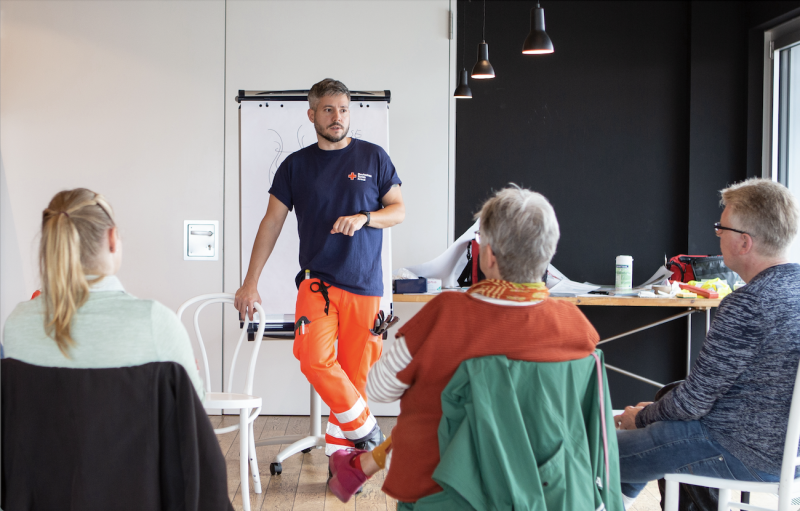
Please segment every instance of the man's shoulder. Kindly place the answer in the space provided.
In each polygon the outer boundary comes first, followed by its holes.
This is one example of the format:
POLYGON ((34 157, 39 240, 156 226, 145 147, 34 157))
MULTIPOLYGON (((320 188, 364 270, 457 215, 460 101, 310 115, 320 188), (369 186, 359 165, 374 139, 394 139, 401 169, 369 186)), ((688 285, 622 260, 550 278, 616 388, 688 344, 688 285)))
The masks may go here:
POLYGON ((281 167, 287 166, 288 167, 298 162, 301 162, 306 159, 315 157, 314 156, 318 153, 317 149, 317 145, 318 144, 314 143, 300 149, 288 155, 281 164, 281 167))
POLYGON ((762 300, 795 298, 800 300, 800 265, 793 263, 789 263, 771 267, 761 272, 746 285, 728 296, 726 300, 730 299, 729 303, 744 302, 754 299, 762 300))
POLYGON ((379 156, 388 158, 388 154, 383 147, 377 144, 361 139, 353 138, 351 143, 354 144, 353 148, 363 154, 374 154, 379 156))
POLYGON ((794 264, 786 264, 764 270, 746 285, 725 297, 720 304, 716 317, 717 320, 733 325, 743 325, 755 322, 765 321, 769 322, 788 317, 800 317, 800 265, 794 264))

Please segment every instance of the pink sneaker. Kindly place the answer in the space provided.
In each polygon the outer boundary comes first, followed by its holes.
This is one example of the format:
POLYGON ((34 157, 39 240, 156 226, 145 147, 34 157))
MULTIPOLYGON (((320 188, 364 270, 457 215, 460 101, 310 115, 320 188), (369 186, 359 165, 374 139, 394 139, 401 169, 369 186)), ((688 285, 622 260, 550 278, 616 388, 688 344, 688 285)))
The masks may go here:
POLYGON ((352 497, 361 487, 368 478, 362 471, 354 467, 350 462, 356 457, 368 451, 354 449, 352 450, 339 450, 333 453, 329 460, 329 469, 332 475, 328 482, 329 488, 336 497, 343 502, 348 502, 352 497))

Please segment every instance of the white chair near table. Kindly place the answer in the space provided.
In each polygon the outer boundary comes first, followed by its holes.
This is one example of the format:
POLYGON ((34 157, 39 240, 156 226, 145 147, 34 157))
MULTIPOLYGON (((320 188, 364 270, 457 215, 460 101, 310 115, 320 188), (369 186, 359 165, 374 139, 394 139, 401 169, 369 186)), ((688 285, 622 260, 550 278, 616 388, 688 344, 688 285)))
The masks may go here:
POLYGON ((800 463, 800 458, 798 454, 798 445, 800 441, 800 368, 798 368, 791 403, 786 437, 784 445, 780 476, 780 481, 775 483, 742 481, 692 475, 680 473, 666 474, 665 511, 678 511, 679 484, 682 483, 719 489, 719 500, 718 511, 727 511, 731 508, 750 511, 789 511, 792 499, 800 496, 800 479, 795 479, 795 469, 800 463), (776 510, 745 503, 731 501, 731 491, 769 493, 778 495, 778 506, 776 510))
MULTIPOLYGON (((206 395, 203 404, 206 409, 239 409, 239 423, 231 426, 214 429, 217 435, 239 430, 240 450, 240 470, 241 492, 244 511, 250 511, 248 468, 248 459, 255 493, 261 493, 262 491, 256 455, 253 431, 253 422, 259 415, 262 405, 262 398, 252 395, 256 363, 261 344, 260 342, 254 342, 248 367, 243 393, 232 393, 232 388, 236 364, 240 349, 247 334, 247 329, 243 328, 234 352, 229 372, 228 383, 223 389, 229 392, 211 392, 211 384, 208 360, 199 325, 199 315, 206 306, 218 303, 234 305, 234 295, 225 293, 201 295, 188 300, 180 306, 177 313, 179 320, 187 308, 199 302, 194 314, 193 322, 195 334, 201 353, 204 370, 206 395)), ((255 308, 259 315, 259 325, 256 339, 262 339, 265 328, 265 314, 260 304, 254 303, 255 308)))

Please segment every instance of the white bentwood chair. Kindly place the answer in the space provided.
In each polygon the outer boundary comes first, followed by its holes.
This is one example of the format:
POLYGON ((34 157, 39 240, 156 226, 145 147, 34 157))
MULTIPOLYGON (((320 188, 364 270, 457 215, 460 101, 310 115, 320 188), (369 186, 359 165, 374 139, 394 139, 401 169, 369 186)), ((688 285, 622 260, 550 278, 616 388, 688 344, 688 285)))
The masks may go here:
POLYGON ((800 463, 798 455, 798 446, 800 442, 800 366, 795 381, 790 410, 786 437, 784 445, 779 483, 773 483, 742 481, 692 475, 680 473, 666 474, 665 511, 678 511, 679 483, 683 483, 719 489, 719 498, 718 511, 727 511, 731 508, 749 511, 777 511, 746 503, 731 501, 731 491, 770 493, 778 495, 778 511, 789 511, 792 499, 800 495, 800 479, 795 480, 795 469, 800 463))
MULTIPOLYGON (((193 322, 195 334, 202 356, 204 370, 206 395, 203 404, 206 409, 239 409, 239 424, 213 430, 217 435, 239 430, 240 450, 240 470, 241 492, 244 511, 250 511, 248 472, 248 459, 256 493, 262 493, 253 434, 253 422, 258 416, 262 407, 262 398, 252 395, 256 363, 261 343, 255 342, 251 353, 248 371, 245 383, 244 393, 232 393, 232 389, 237 358, 243 342, 247 334, 247 329, 243 328, 231 361, 227 386, 223 388, 226 392, 211 392, 211 385, 208 360, 201 334, 198 319, 201 312, 206 306, 217 303, 234 303, 234 295, 223 293, 201 295, 188 300, 180 306, 177 313, 179 320, 188 307, 199 302, 194 314, 193 322)), ((260 304, 255 302, 254 306, 259 315, 259 326, 256 339, 263 337, 265 326, 265 314, 260 304)))

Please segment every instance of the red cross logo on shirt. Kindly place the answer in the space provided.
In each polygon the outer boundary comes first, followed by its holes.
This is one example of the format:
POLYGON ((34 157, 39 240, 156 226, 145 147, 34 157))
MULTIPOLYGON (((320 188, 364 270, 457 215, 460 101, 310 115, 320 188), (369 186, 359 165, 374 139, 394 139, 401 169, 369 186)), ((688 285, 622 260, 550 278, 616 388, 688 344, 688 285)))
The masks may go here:
POLYGON ((355 173, 351 172, 347 177, 352 181, 353 180, 357 177, 355 173))

